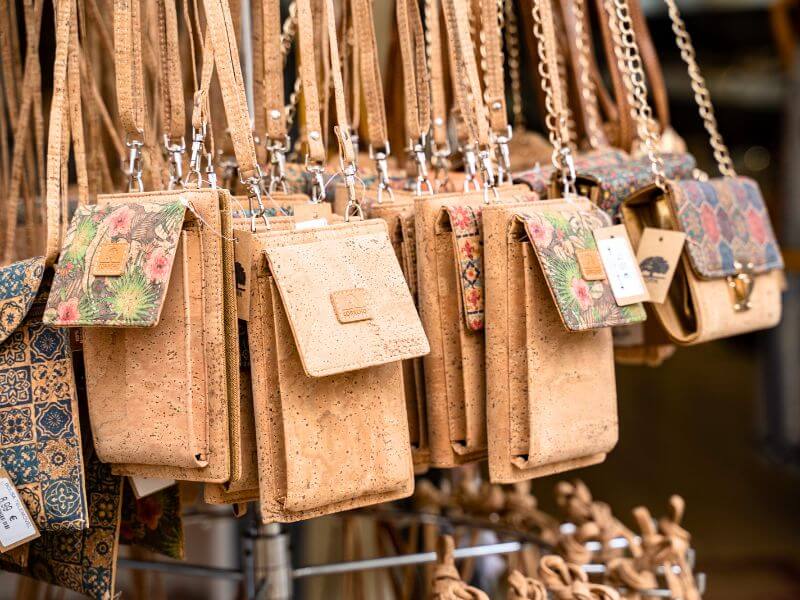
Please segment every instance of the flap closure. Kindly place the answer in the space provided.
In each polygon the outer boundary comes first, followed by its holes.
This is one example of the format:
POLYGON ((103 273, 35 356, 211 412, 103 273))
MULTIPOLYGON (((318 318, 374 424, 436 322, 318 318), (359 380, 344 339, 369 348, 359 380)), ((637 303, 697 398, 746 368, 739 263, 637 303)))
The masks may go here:
POLYGON ((429 352, 428 342, 387 233, 385 223, 379 219, 341 224, 310 230, 293 231, 263 239, 269 267, 282 300, 305 372, 310 376, 320 377, 421 356, 429 352))
MULTIPOLYGON (((598 186, 596 202, 599 207, 613 217, 617 215, 620 204, 629 195, 653 182, 653 174, 650 161, 646 155, 635 159, 630 159, 616 164, 612 163, 598 163, 585 167, 575 165, 579 169, 578 176, 578 185, 585 184, 598 186)), ((696 165, 694 157, 687 153, 662 155, 666 179, 685 179, 691 177, 696 165)))
POLYGON ((57 326, 84 327, 152 327, 157 325, 167 290, 185 213, 185 205, 172 194, 167 201, 128 202, 105 205, 87 205, 79 207, 74 215, 64 240, 43 322, 57 326))
POLYGON ((593 230, 611 225, 610 217, 586 200, 554 200, 534 204, 519 216, 529 240, 535 251, 552 296, 566 329, 577 331, 643 322, 646 317, 644 306, 640 303, 620 307, 614 298, 610 285, 601 269, 592 268, 593 261, 587 259, 597 248, 593 230))
POLYGON ((689 180, 669 182, 669 198, 678 226, 687 236, 686 249, 693 269, 700 278, 717 278, 735 275, 743 268, 755 274, 783 268, 783 261, 760 189, 753 180, 743 177, 725 177, 703 181, 689 180))
POLYGON ((42 282, 45 270, 45 257, 36 257, 8 265, 0 268, 0 343, 4 342, 21 324, 30 310, 42 282))

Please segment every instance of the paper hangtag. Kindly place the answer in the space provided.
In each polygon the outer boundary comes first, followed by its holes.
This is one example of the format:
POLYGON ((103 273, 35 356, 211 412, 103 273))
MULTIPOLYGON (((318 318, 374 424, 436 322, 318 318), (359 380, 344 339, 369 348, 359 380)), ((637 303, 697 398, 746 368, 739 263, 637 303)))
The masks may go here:
POLYGON ((0 554, 38 538, 40 534, 35 524, 10 477, 4 468, 0 467, 0 554))
POLYGON ((685 232, 653 228, 644 229, 637 251, 637 260, 652 302, 661 304, 665 301, 678 264, 685 241, 686 236, 685 232))
POLYGON ((153 494, 176 484, 176 480, 170 479, 147 478, 139 477, 129 477, 128 479, 135 497, 138 500, 153 494))
POLYGON ((331 208, 331 204, 325 202, 317 203, 309 202, 302 204, 297 204, 293 206, 293 216, 296 224, 295 229, 308 229, 327 225, 332 214, 331 208))
POLYGON ((649 296, 624 225, 616 225, 594 230, 593 232, 604 268, 613 294, 618 305, 623 306, 649 300, 649 296))
POLYGON ((250 299, 250 285, 252 261, 252 245, 254 239, 250 231, 242 230, 235 230, 235 236, 236 240, 234 248, 235 285, 237 304, 237 313, 238 318, 245 321, 249 321, 250 299))

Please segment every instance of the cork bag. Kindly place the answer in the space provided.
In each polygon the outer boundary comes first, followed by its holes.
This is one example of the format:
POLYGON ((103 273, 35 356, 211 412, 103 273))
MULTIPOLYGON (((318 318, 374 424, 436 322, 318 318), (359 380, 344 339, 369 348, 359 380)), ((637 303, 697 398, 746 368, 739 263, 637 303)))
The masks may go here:
POLYGON ((667 181, 663 190, 654 184, 628 198, 622 208, 623 218, 634 246, 639 243, 644 227, 678 230, 687 234, 683 252, 666 300, 663 304, 650 304, 652 312, 671 341, 682 346, 694 344, 775 326, 781 318, 781 295, 783 284, 783 261, 760 190, 754 181, 741 177, 725 177, 705 181, 667 181))
POLYGON ((84 327, 84 354, 92 430, 98 455, 122 474, 189 480, 227 482, 238 449, 230 450, 229 420, 238 418, 238 403, 228 403, 238 395, 238 364, 228 192, 213 190, 179 191, 99 196, 97 205, 78 208, 66 236, 44 320, 62 327, 84 327))
POLYGON ((382 221, 372 220, 333 225, 319 229, 265 233, 261 238, 265 257, 252 286, 249 338, 254 392, 262 513, 266 521, 289 522, 408 496, 413 492, 413 473, 401 376, 401 361, 427 353, 429 347, 382 221))
POLYGON ((611 219, 585 199, 549 200, 516 207, 495 206, 484 209, 487 295, 493 299, 486 309, 488 398, 487 409, 490 478, 495 483, 509 483, 599 463, 617 442, 616 396, 611 327, 640 322, 646 318, 642 304, 618 307, 606 278, 585 280, 577 259, 578 251, 597 252, 592 230, 609 225, 611 219))

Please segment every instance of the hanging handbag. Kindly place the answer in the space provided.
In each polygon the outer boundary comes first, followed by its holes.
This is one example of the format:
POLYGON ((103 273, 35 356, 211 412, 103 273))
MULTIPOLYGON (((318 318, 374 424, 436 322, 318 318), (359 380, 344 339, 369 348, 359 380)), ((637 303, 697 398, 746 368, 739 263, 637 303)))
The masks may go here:
MULTIPOLYGON (((265 521, 293 521, 410 495, 413 488, 413 475, 399 361, 426 353, 427 344, 382 220, 349 222, 311 229, 263 232, 257 236, 263 250, 260 264, 253 269, 248 333, 254 396, 262 515, 265 521)), ((223 89, 236 89, 227 76, 239 63, 232 45, 227 4, 218 0, 206 1, 215 49, 221 57, 219 67, 223 89)), ((313 24, 308 0, 298 2, 302 78, 306 111, 318 112, 312 44, 313 24)), ((338 117, 344 115, 341 77, 335 41, 332 5, 326 4, 338 117)), ((346 125, 339 120, 338 129, 346 174, 354 172, 353 151, 346 125)), ((248 132, 245 110, 238 119, 228 118, 248 132)), ((240 155, 253 143, 244 132, 240 155)), ((347 178, 355 209, 352 173, 347 178)))
MULTIPOLYGON (((484 232, 487 297, 493 299, 486 306, 489 454, 490 479, 497 483, 508 483, 550 474, 601 462, 617 442, 617 417, 611 327, 644 321, 646 312, 640 303, 620 307, 612 293, 610 283, 602 269, 587 273, 582 261, 588 256, 600 262, 593 231, 610 225, 610 218, 592 204, 566 188, 564 198, 511 207, 496 205, 484 209, 484 232)), ((568 152, 562 153, 562 140, 568 136, 565 120, 557 118, 564 109, 564 95, 558 77, 549 77, 557 68, 553 9, 549 2, 539 2, 534 10, 535 34, 538 40, 547 105, 554 114, 548 122, 561 125, 551 131, 557 156, 566 156, 561 167, 564 179, 569 176, 568 152)))
MULTIPOLYGON (((718 130, 709 94, 696 61, 690 37, 676 7, 668 2, 674 30, 688 66, 692 84, 722 177, 701 181, 688 180, 676 181, 660 175, 655 183, 638 191, 625 200, 622 210, 623 219, 633 242, 637 246, 645 226, 686 233, 686 241, 665 303, 651 303, 649 308, 671 340, 679 345, 689 345, 771 327, 779 322, 781 315, 781 294, 783 287, 783 261, 759 187, 753 180, 736 175, 726 146, 718 130)), ((659 165, 655 160, 652 168, 657 172, 659 165)))
MULTIPOLYGON (((135 193, 99 196, 97 205, 78 208, 66 235, 45 321, 62 326, 84 327, 84 353, 92 430, 98 455, 119 474, 222 483, 240 477, 242 451, 239 434, 238 361, 229 196, 224 190, 208 189, 141 192, 140 152, 144 113, 138 4, 120 0, 114 8, 119 112, 128 134, 131 151, 130 178, 135 193)), ((174 110, 183 105, 182 97, 170 99, 174 110)))
MULTIPOLYGON (((48 141, 46 203, 46 255, 0 267, 0 464, 8 473, 38 528, 44 531, 85 529, 89 522, 75 379, 68 331, 44 324, 42 318, 52 279, 52 266, 57 255, 61 213, 61 175, 68 148, 65 144, 71 102, 80 100, 67 92, 72 45, 77 43, 77 24, 74 4, 59 2, 56 15, 57 48, 54 72, 54 85, 48 141)), ((25 145, 23 138, 18 137, 16 143, 25 145)), ((15 146, 15 154, 23 150, 15 146)))

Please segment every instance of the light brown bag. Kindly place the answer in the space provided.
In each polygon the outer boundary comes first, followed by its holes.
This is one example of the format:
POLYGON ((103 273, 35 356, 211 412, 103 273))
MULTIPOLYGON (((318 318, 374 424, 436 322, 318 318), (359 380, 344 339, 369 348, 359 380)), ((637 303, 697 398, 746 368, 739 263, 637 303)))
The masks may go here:
POLYGON ((728 150, 718 130, 709 93, 695 59, 691 40, 676 6, 668 1, 670 14, 681 48, 689 48, 682 55, 688 66, 693 90, 722 176, 704 181, 666 179, 657 155, 651 154, 652 169, 656 176, 655 183, 633 194, 623 202, 622 216, 633 243, 637 246, 645 226, 686 232, 686 242, 666 300, 663 304, 652 303, 648 306, 670 339, 677 344, 688 345, 776 326, 781 316, 781 294, 784 284, 782 257, 760 189, 755 181, 736 175, 728 150))
MULTIPOLYGON (((406 496, 413 491, 413 473, 399 361, 427 353, 427 342, 382 221, 373 220, 344 223, 305 230, 264 232, 257 235, 263 249, 261 264, 253 272, 248 332, 252 373, 262 514, 265 521, 292 521, 406 496)), ((346 124, 341 120, 343 101, 332 4, 326 3, 338 120, 337 130, 346 173, 354 173, 353 150, 346 124)), ((231 32, 227 4, 219 0, 206 1, 216 52, 225 48, 231 32)), ((298 2, 301 56, 312 56, 313 24, 309 0, 298 2)), ((313 61, 302 61, 302 76, 307 110, 318 111, 313 61)), ((353 177, 346 178, 353 196, 353 177)))

